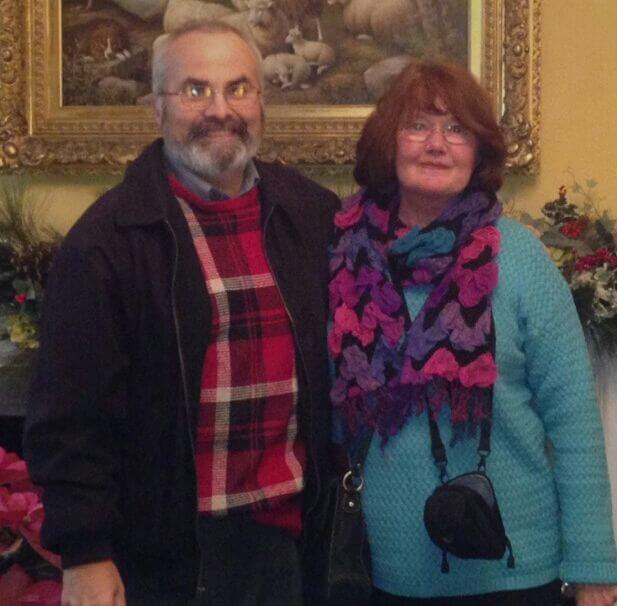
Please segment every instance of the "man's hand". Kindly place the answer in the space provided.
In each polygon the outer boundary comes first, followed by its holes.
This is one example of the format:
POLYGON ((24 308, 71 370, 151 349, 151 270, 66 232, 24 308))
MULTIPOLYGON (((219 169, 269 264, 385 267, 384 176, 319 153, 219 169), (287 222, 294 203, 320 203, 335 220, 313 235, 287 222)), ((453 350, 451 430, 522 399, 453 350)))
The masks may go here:
POLYGON ((617 585, 585 584, 575 585, 575 594, 577 606, 614 606, 617 602, 617 585))
POLYGON ((62 606, 126 606, 123 583, 115 564, 109 560, 74 566, 63 571, 63 577, 62 606))

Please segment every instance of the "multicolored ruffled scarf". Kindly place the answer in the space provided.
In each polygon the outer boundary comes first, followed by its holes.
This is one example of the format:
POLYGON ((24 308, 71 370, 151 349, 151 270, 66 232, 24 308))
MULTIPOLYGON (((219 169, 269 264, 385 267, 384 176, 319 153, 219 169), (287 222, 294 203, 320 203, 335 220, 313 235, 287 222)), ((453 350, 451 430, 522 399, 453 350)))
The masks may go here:
POLYGON ((493 387, 497 374, 495 359, 495 336, 490 297, 497 284, 498 268, 495 259, 500 247, 500 235, 495 223, 502 210, 495 196, 476 191, 459 195, 434 222, 423 228, 415 227, 397 239, 394 232, 398 209, 396 199, 386 209, 361 191, 348 199, 335 218, 337 236, 330 255, 330 312, 333 318, 328 339, 336 373, 331 394, 335 412, 351 440, 366 423, 375 426, 384 443, 397 433, 412 414, 420 414, 428 405, 437 415, 446 402, 450 407, 450 416, 455 436, 460 436, 468 426, 475 427, 489 413, 493 387), (401 290, 413 285, 433 285, 432 290, 416 318, 411 320, 401 290))

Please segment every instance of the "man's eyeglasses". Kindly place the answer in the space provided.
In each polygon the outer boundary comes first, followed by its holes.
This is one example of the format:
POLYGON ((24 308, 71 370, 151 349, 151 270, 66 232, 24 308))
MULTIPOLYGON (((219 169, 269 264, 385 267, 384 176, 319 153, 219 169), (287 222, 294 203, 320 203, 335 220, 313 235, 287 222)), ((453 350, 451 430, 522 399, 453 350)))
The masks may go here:
POLYGON ((459 123, 455 122, 449 123, 442 127, 434 126, 427 122, 422 120, 414 120, 411 124, 400 129, 403 136, 410 141, 419 142, 425 142, 435 132, 440 132, 447 143, 454 145, 458 145, 469 144, 473 139, 473 134, 459 123))
POLYGON ((233 108, 240 108, 248 106, 254 103, 261 92, 257 87, 246 81, 229 83, 221 92, 208 84, 194 83, 187 83, 179 92, 161 92, 157 94, 161 95, 178 96, 181 102, 187 107, 194 109, 206 109, 212 105, 217 94, 221 94, 229 106, 233 108))

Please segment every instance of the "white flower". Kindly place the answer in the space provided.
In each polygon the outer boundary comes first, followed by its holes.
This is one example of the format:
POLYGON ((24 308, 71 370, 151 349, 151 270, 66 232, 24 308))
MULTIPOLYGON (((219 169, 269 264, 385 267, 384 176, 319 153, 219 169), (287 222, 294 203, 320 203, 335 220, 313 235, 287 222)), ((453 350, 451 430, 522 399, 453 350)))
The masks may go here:
POLYGON ((586 271, 576 272, 572 275, 571 283, 571 287, 574 289, 585 287, 591 287, 593 284, 593 279, 594 277, 591 271, 585 270, 586 271))
POLYGON ((607 286, 610 281, 604 281, 604 285, 598 282, 595 289, 593 305, 594 313, 598 319, 607 319, 617 316, 617 291, 613 285, 607 286))

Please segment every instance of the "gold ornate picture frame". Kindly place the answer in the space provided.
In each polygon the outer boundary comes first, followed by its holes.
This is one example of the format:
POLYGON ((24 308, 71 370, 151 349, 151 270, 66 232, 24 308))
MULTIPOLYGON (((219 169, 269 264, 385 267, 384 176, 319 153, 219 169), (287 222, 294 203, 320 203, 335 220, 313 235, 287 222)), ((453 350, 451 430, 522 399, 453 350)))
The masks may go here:
MULTIPOLYGON (((20 172, 34 170, 72 172, 118 172, 157 134, 149 108, 142 106, 62 106, 61 39, 61 0, 0 0, 0 172, 20 172)), ((539 165, 539 102, 540 0, 481 0, 482 23, 480 72, 482 81, 492 98, 508 143, 508 168, 530 174, 537 172, 539 165)), ((280 160, 288 164, 341 165, 354 163, 355 144, 363 123, 373 107, 366 105, 276 105, 267 107, 267 134, 259 157, 280 160)))

